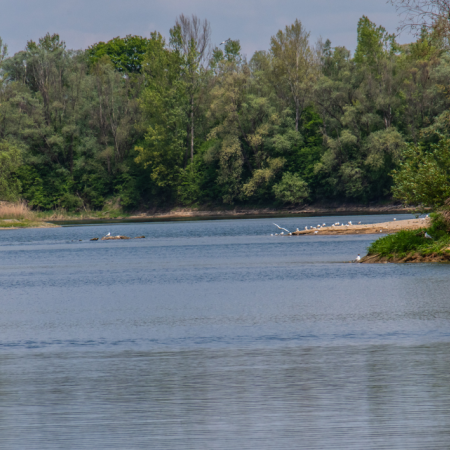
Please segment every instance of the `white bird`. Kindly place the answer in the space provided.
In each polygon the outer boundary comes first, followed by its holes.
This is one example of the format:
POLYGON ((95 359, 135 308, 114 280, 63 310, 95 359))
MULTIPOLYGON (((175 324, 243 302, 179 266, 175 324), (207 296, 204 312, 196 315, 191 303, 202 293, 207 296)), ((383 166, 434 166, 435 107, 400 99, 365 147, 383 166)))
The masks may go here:
POLYGON ((280 235, 284 235, 284 232, 281 232, 280 235))
POLYGON ((360 255, 359 253, 356 259, 356 261, 360 261, 361 259, 360 255))
POLYGON ((298 229, 297 227, 296 232, 299 232, 299 228, 298 229))
POLYGON ((433 239, 426 231, 425 234, 425 238, 429 239, 433 239))
POLYGON ((361 224, 361 221, 359 221, 358 224, 361 224))
POLYGON ((222 45, 230 41, 231 39, 230 38, 220 43, 220 45, 222 45))
POLYGON ((278 225, 274 223, 274 224, 278 229, 286 231, 288 234, 290 231, 286 229, 281 227, 278 225))
POLYGON ((275 235, 276 236, 278 236, 277 232, 275 235))
POLYGON ((314 234, 318 234, 318 231, 315 231, 314 234))
POLYGON ((271 234, 272 237, 275 235, 271 234))
POLYGON ((325 227, 326 225, 326 223, 322 223, 324 224, 321 226, 325 227))
POLYGON ((105 236, 107 237, 111 235, 111 233, 109 231, 108 234, 105 236))
POLYGON ((395 221, 396 221, 396 218, 392 219, 395 221))
POLYGON ((309 229, 307 228, 309 227, 305 226, 305 230, 309 229))
POLYGON ((426 217, 427 218, 430 216, 427 214, 426 217))

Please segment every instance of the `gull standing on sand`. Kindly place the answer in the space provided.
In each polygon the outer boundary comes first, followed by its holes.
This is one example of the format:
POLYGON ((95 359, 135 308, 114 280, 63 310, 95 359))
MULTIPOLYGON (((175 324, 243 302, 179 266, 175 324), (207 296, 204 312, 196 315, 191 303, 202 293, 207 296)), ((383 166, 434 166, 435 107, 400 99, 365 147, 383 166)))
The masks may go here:
POLYGON ((109 231, 108 234, 105 236, 107 237, 111 235, 111 233, 109 231))
POLYGON ((356 261, 360 261, 361 259, 360 255, 359 253, 356 259, 356 261))

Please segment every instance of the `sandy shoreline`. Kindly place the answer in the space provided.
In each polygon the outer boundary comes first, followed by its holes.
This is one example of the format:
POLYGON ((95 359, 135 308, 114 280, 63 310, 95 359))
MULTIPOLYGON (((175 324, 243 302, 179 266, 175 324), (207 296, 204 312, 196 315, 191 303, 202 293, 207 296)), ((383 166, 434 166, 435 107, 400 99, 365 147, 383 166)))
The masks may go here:
POLYGON ((258 216, 277 217, 295 215, 323 215, 364 214, 403 214, 415 211, 415 207, 404 207, 397 205, 375 206, 347 205, 341 205, 336 207, 318 206, 307 206, 296 208, 286 209, 264 208, 258 208, 254 209, 237 207, 233 209, 221 210, 200 210, 189 208, 176 208, 169 211, 150 211, 140 214, 134 214, 127 219, 166 219, 189 218, 218 217, 222 218, 233 217, 244 217, 258 216))
POLYGON ((426 218, 420 219, 413 219, 393 221, 373 224, 359 224, 332 226, 328 226, 292 232, 292 236, 311 235, 340 235, 363 234, 385 234, 394 233, 401 230, 413 230, 430 226, 430 219, 426 218))
POLYGON ((51 228, 60 227, 60 225, 55 224, 47 222, 35 221, 23 221, 15 219, 5 219, 0 221, 0 230, 15 230, 19 229, 42 228, 51 228))

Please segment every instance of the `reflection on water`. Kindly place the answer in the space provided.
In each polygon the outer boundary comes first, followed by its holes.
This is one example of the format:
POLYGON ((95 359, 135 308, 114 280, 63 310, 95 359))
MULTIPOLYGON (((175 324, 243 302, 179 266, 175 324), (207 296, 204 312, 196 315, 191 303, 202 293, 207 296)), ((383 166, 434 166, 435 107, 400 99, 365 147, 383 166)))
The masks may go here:
MULTIPOLYGON (((346 264, 369 245, 373 236, 311 236, 299 238, 271 238, 271 219, 212 222, 114 225, 0 233, 0 448, 11 449, 349 449, 448 449, 450 440, 450 310, 448 265, 360 265, 346 264), (108 233, 149 236, 145 241, 86 242, 87 238, 108 233)), ((286 228, 321 223, 331 218, 291 218, 280 221, 286 228)), ((390 217, 360 217, 369 224, 390 217)))

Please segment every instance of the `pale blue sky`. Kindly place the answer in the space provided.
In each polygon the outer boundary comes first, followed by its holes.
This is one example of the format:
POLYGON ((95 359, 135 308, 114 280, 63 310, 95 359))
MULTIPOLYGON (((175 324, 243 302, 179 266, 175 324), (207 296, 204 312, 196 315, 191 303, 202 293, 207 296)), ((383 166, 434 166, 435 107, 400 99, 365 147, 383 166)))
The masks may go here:
MULTIPOLYGON (((384 26, 390 32, 395 32, 399 19, 394 8, 382 0, 199 0, 1 0, 0 35, 8 45, 10 54, 23 49, 29 39, 36 40, 47 32, 60 34, 70 48, 84 48, 101 40, 106 41, 116 36, 134 34, 148 37, 151 31, 158 30, 166 37, 176 18, 180 13, 197 15, 210 21, 213 33, 213 43, 217 44, 227 38, 240 39, 245 54, 250 57, 254 51, 269 48, 270 37, 286 25, 298 18, 310 32, 314 41, 320 36, 331 39, 334 45, 345 45, 353 51, 356 45, 356 33, 357 21, 362 15, 366 15, 373 21, 384 26)), ((411 40, 409 36, 405 35, 398 40, 405 42, 411 40)))

